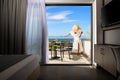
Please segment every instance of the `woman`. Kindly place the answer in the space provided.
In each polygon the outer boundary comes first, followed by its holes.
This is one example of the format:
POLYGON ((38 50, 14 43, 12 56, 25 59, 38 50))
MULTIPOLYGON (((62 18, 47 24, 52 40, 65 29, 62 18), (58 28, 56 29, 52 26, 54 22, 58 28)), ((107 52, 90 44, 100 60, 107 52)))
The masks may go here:
POLYGON ((72 28, 72 32, 71 30, 66 36, 72 35, 74 37, 73 46, 72 50, 75 51, 79 52, 79 53, 83 51, 81 40, 80 38, 83 32, 82 31, 81 27, 80 26, 75 24, 72 28))

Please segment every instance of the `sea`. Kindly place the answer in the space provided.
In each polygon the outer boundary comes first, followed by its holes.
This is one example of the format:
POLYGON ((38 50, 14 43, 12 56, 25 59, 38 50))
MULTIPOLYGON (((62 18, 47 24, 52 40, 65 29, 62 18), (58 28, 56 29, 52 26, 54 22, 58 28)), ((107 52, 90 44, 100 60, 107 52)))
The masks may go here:
MULTIPOLYGON (((59 42, 65 41, 68 42, 73 42, 73 37, 72 36, 68 37, 60 36, 50 36, 48 37, 49 41, 50 42, 54 40, 57 40, 59 42)), ((82 42, 84 40, 91 40, 86 38, 81 38, 82 42)))

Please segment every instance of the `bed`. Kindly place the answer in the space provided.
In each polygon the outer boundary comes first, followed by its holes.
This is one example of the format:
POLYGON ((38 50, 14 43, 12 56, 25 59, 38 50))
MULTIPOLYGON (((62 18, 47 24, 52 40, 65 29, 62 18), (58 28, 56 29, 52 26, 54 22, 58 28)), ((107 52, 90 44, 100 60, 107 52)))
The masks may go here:
POLYGON ((0 58, 0 80, 37 80, 38 76, 39 78, 40 70, 40 66, 39 62, 40 58, 39 55, 1 55, 0 58))

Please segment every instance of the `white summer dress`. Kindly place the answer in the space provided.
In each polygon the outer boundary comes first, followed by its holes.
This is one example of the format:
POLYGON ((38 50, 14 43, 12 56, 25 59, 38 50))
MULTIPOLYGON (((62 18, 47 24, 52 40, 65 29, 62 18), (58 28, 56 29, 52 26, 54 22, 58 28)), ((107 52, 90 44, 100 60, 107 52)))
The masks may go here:
POLYGON ((75 34, 73 31, 70 31, 70 34, 74 37, 73 46, 72 50, 74 51, 78 50, 78 42, 79 44, 79 51, 82 52, 83 52, 83 48, 82 43, 80 38, 81 32, 81 31, 75 34))

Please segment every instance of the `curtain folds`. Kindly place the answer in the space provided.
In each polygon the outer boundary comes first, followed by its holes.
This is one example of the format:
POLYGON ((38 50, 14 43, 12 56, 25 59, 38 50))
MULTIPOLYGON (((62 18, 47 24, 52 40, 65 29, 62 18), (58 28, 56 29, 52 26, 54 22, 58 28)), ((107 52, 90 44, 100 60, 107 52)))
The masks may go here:
POLYGON ((6 55, 5 54, 9 55, 14 54, 24 54, 25 52, 25 33, 26 29, 25 31, 26 27, 25 29, 26 25, 26 0, 0 0, 0 54, 6 55))
POLYGON ((5 55, 22 54, 39 54, 41 58, 40 57, 40 62, 44 64, 48 61, 48 48, 47 44, 48 42, 47 35, 48 37, 46 19, 45 4, 44 0, 0 0, 0 55, 5 55))
POLYGON ((42 63, 46 63, 46 54, 48 50, 47 49, 47 41, 46 36, 47 38, 47 33, 46 18, 45 8, 45 4, 44 0, 28 0, 27 5, 27 10, 26 25, 26 54, 39 54, 40 56, 40 62, 42 63))

